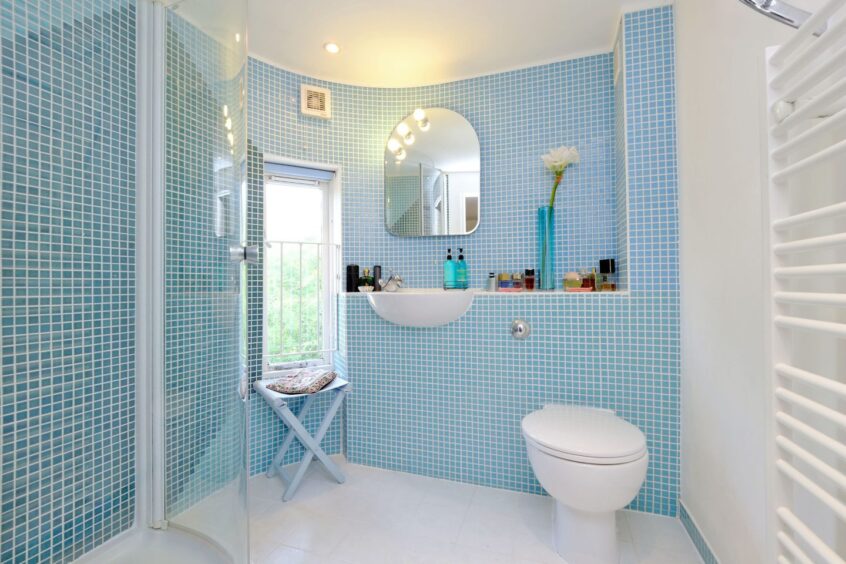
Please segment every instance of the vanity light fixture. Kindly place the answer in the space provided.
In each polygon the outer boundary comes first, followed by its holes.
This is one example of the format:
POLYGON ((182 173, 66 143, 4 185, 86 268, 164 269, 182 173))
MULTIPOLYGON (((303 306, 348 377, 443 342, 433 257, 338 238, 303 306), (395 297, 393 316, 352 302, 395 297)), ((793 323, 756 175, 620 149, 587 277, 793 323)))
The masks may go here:
POLYGON ((407 153, 404 149, 400 148, 400 150, 395 153, 395 154, 397 161, 401 161, 405 159, 407 155, 407 153))
POLYGON ((397 133, 402 137, 405 137, 409 132, 410 134, 410 128, 405 122, 401 122, 396 128, 397 133))
POLYGON ((412 145, 415 141, 415 137, 413 133, 409 131, 404 137, 403 139, 405 144, 408 146, 412 145))
POLYGON ((333 42, 329 42, 324 44, 324 48, 328 53, 333 54, 337 54, 341 51, 339 45, 333 42))
POLYGON ((388 142, 388 148, 391 152, 396 153, 397 153, 397 151, 401 149, 401 144, 397 139, 392 137, 388 142))
POLYGON ((428 131, 431 125, 427 116, 424 110, 420 108, 414 110, 412 116, 414 120, 416 120, 418 127, 421 131, 428 131))

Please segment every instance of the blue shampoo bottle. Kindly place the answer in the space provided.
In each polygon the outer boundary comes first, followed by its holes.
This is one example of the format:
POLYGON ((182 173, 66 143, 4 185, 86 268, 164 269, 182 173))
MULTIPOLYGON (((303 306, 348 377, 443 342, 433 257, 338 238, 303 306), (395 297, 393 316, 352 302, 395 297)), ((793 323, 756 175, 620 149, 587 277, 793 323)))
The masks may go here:
POLYGON ((456 287, 462 289, 468 289, 468 280, 467 265, 463 254, 463 250, 464 249, 460 248, 456 270, 456 287))
POLYGON ((456 262, 452 259, 451 249, 448 249, 447 259, 444 262, 444 282, 443 280, 444 289, 453 289, 457 287, 457 267, 456 262))

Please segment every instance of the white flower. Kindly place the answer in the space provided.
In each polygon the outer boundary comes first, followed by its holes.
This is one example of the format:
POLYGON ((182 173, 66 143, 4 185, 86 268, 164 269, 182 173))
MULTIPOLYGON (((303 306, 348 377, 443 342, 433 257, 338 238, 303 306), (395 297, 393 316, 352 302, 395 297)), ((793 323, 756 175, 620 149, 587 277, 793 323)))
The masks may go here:
POLYGON ((550 150, 550 152, 542 156, 542 160, 548 169, 557 175, 562 174, 566 167, 572 164, 580 162, 580 156, 576 147, 568 147, 564 146, 559 148, 550 150))

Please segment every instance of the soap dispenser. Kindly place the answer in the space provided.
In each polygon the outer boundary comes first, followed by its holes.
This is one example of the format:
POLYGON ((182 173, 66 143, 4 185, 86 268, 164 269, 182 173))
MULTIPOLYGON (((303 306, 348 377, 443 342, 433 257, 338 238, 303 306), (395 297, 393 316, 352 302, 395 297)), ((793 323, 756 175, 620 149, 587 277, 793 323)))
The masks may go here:
POLYGON ((453 259, 451 249, 448 249, 448 254, 443 266, 444 270, 444 289, 453 289, 457 287, 457 267, 456 263, 453 259))
POLYGON ((456 287, 460 289, 467 289, 468 287, 467 265, 463 253, 463 248, 459 248, 459 252, 458 261, 456 267, 456 287))

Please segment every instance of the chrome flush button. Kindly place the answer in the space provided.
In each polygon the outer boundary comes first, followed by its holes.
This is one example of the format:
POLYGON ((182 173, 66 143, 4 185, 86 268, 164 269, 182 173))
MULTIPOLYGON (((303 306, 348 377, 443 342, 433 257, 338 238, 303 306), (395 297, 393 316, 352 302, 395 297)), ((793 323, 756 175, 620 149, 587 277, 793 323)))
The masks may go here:
POLYGON ((515 339, 522 340, 526 339, 531 333, 531 329, 529 324, 526 320, 517 319, 512 322, 511 329, 511 334, 515 339))

